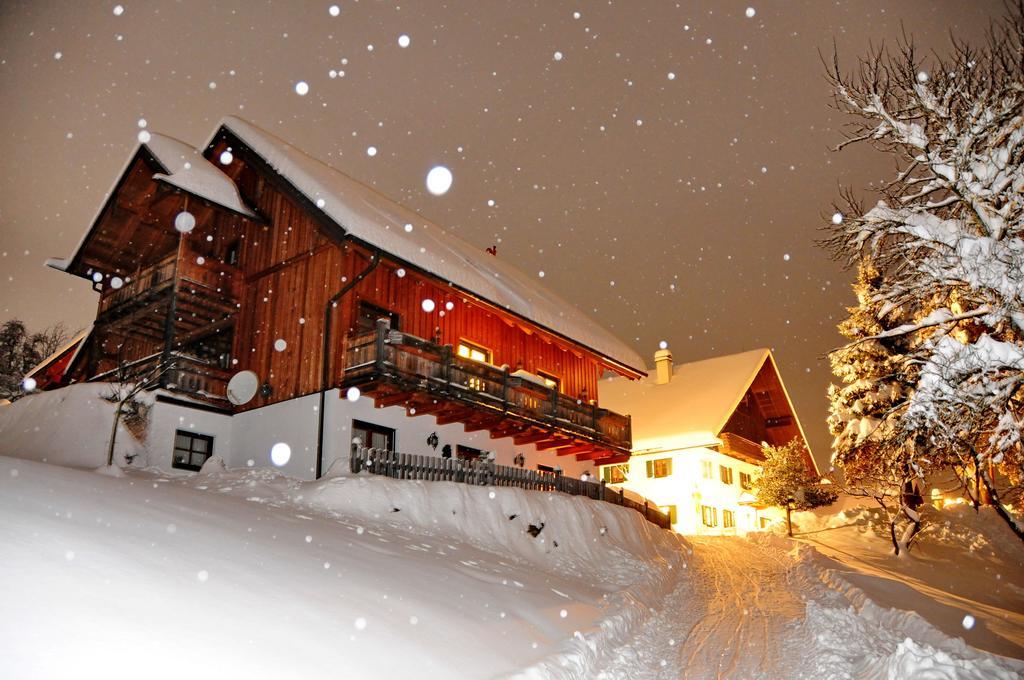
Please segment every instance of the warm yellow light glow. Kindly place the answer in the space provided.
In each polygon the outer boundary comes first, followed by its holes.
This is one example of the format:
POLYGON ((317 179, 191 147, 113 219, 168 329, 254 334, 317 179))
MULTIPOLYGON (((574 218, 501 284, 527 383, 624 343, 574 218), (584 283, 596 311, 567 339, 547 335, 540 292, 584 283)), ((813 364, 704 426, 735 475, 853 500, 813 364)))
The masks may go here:
POLYGON ((482 363, 489 363, 490 358, 487 352, 478 348, 461 343, 457 346, 457 352, 458 356, 482 363))

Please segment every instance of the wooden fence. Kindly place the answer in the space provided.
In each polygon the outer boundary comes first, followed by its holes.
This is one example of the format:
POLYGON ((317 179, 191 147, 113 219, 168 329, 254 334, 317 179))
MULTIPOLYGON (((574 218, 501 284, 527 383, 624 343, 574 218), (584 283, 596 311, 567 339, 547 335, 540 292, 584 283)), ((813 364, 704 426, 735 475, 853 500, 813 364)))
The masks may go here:
POLYGON ((534 471, 523 468, 499 465, 483 460, 472 460, 400 453, 377 448, 369 448, 353 442, 350 463, 351 472, 357 473, 363 470, 397 479, 436 481, 448 481, 485 486, 506 486, 533 490, 552 491, 582 496, 627 507, 641 513, 648 521, 662 528, 670 529, 670 517, 648 501, 640 502, 627 497, 622 491, 607 487, 603 481, 593 482, 564 476, 559 472, 534 471))

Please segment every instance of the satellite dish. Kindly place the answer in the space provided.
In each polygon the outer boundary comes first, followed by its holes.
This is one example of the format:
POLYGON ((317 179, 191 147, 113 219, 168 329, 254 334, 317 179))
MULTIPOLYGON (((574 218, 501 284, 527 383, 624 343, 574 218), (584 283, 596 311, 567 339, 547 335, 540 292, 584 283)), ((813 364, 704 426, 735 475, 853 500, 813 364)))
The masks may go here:
POLYGON ((227 387, 227 398, 233 405, 243 405, 251 401, 256 394, 259 386, 259 378, 253 371, 245 370, 237 373, 229 380, 227 387))

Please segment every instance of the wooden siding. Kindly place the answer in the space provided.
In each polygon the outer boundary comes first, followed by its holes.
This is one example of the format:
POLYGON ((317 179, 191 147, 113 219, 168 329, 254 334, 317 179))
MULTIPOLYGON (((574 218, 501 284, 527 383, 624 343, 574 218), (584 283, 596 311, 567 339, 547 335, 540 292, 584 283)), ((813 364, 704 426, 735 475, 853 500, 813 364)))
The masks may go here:
MULTIPOLYGON (((371 252, 360 247, 345 247, 325 235, 311 215, 279 186, 245 165, 245 154, 236 150, 228 173, 236 180, 244 196, 269 223, 244 232, 239 265, 248 278, 235 338, 237 370, 250 369, 271 385, 274 393, 268 398, 257 397, 246 409, 315 392, 320 388, 323 316, 327 301, 345 284, 367 267, 371 252), (277 339, 286 343, 283 352, 273 349, 277 339)), ((399 277, 400 264, 385 257, 380 265, 339 303, 332 316, 332 386, 340 384, 345 337, 353 327, 361 299, 400 315, 402 331, 431 340, 439 328, 441 343, 456 345, 462 338, 492 350, 494 365, 508 364, 514 371, 520 361, 527 372, 545 371, 560 378, 564 394, 597 399, 598 379, 604 369, 596 355, 552 336, 428 276, 408 269, 399 277), (435 302, 434 312, 423 312, 422 301, 429 298, 435 302)), ((216 158, 222 149, 216 145, 210 154, 216 158)), ((492 257, 481 248, 480 258, 492 257)))

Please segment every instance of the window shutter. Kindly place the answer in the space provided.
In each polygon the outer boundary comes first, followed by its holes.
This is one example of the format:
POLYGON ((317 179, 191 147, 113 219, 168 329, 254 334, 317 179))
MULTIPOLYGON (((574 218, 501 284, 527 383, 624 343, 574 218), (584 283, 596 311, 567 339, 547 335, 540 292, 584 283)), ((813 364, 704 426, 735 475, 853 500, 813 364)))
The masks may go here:
POLYGON ((607 466, 602 469, 602 478, 605 483, 611 483, 611 466, 607 466))
POLYGON ((652 460, 648 460, 646 463, 646 472, 648 478, 654 478, 654 465, 652 460))

